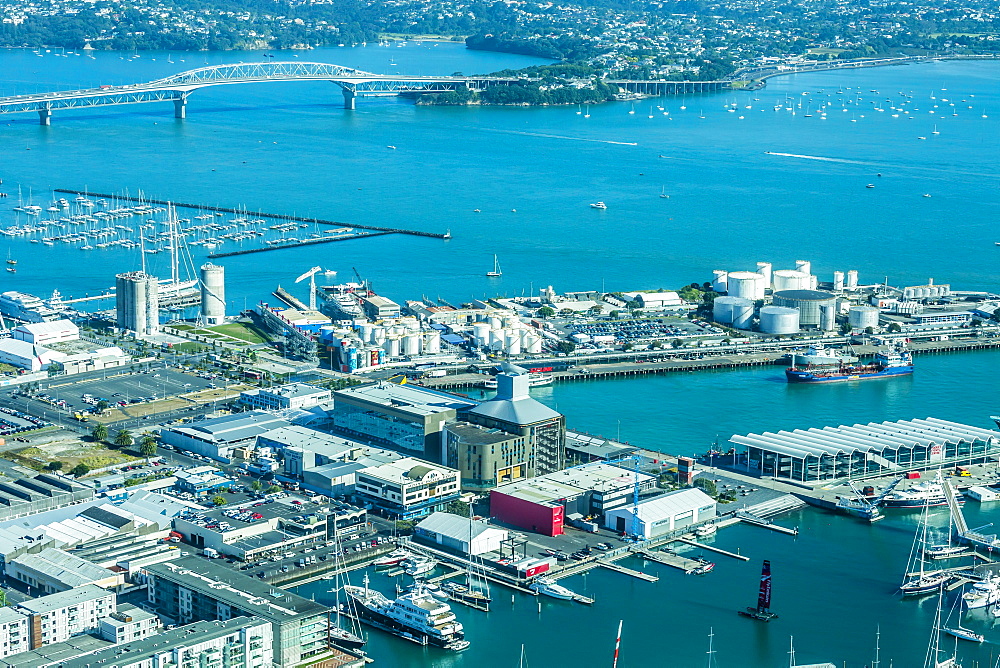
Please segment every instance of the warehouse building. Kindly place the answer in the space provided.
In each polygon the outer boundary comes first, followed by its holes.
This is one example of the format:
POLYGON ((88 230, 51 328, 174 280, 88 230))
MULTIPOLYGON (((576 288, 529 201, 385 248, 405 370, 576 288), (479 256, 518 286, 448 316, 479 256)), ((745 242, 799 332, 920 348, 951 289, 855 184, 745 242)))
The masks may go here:
POLYGON ((1000 432, 988 430, 934 418, 819 428, 758 434, 734 435, 729 442, 743 447, 747 467, 763 476, 806 482, 813 482, 951 465, 995 461, 1000 452, 1000 432))
POLYGON ((461 555, 479 555, 490 552, 500 551, 502 542, 508 539, 508 530, 491 525, 485 521, 473 519, 445 512, 435 512, 414 527, 414 534, 418 541, 434 546, 444 548, 461 555))
POLYGON ((605 527, 624 535, 633 535, 644 539, 648 539, 683 528, 689 525, 715 518, 717 514, 717 502, 697 487, 670 492, 639 503, 636 509, 630 505, 609 511, 605 515, 605 527))
POLYGON ((609 511, 626 505, 632 498, 637 476, 641 492, 648 492, 655 487, 656 477, 646 473, 630 471, 610 464, 593 463, 501 486, 490 492, 490 514, 498 520, 524 529, 551 536, 564 534, 563 525, 569 515, 578 514, 584 517, 600 517, 609 511))
POLYGON ((32 478, 22 478, 0 481, 0 520, 9 520, 71 505, 93 498, 94 492, 92 488, 83 485, 63 476, 48 474, 40 474, 32 478))
POLYGON ((58 549, 46 548, 36 553, 26 553, 12 559, 6 563, 6 575, 40 592, 49 593, 62 592, 90 585, 111 588, 124 584, 124 574, 118 571, 100 567, 82 558, 58 549))
POLYGON ((148 568, 148 600, 152 607, 178 624, 188 624, 192 622, 223 620, 233 617, 258 617, 270 623, 272 632, 273 664, 279 668, 293 668, 311 659, 310 663, 321 661, 321 655, 328 654, 327 641, 330 609, 319 603, 271 586, 222 564, 198 557, 187 557, 176 562, 157 564, 148 568))
POLYGON ((230 462, 232 449, 240 447, 248 447, 254 445, 258 436, 267 432, 291 424, 284 419, 262 411, 249 411, 200 421, 160 431, 161 443, 186 451, 192 452, 226 463, 230 462))
POLYGON ((11 338, 33 344, 43 346, 64 341, 71 341, 79 339, 79 328, 72 321, 63 319, 54 321, 30 324, 20 325, 11 330, 11 338))

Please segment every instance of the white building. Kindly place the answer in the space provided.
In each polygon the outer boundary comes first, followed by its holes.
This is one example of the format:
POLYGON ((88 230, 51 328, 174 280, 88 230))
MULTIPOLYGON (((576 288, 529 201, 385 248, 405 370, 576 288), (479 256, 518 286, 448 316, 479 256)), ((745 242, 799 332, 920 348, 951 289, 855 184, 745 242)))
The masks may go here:
POLYGON ((67 356, 63 353, 57 352, 41 346, 17 339, 1 339, 0 344, 0 362, 33 372, 47 369, 52 362, 59 362, 67 356))
POLYGON ((637 293, 635 299, 641 303, 643 308, 662 308, 683 305, 683 301, 676 292, 662 292, 660 293, 637 293))
POLYGON ((460 471, 414 458, 408 457, 396 461, 373 466, 357 471, 354 493, 372 502, 375 507, 398 519, 409 519, 423 516, 442 509, 450 502, 459 497, 460 471))
POLYGON ((507 530, 491 525, 484 521, 463 517, 445 512, 435 512, 417 525, 414 530, 414 534, 425 541, 447 548, 462 554, 477 555, 500 550, 502 541, 506 540, 509 534, 507 530))
POLYGON ((0 612, 0 658, 31 650, 30 642, 29 617, 8 607, 1 607, 0 612))
POLYGON ((74 636, 94 631, 99 628, 101 618, 107 617, 116 610, 116 595, 95 585, 86 585, 74 589, 23 602, 18 605, 16 610, 28 616, 30 625, 31 649, 50 644, 64 641, 74 636))
POLYGON ((302 383, 291 383, 277 387, 257 389, 241 392, 239 402, 251 408, 265 410, 274 410, 294 408, 303 409, 312 407, 331 399, 331 390, 302 383))
POLYGON ((59 549, 46 548, 37 553, 24 553, 8 561, 6 565, 6 575, 22 582, 34 589, 36 594, 40 592, 48 593, 74 591, 85 586, 114 587, 124 583, 124 574, 97 566, 91 562, 59 549))
POLYGON ((637 522, 632 505, 609 511, 605 515, 605 527, 620 533, 634 534, 646 539, 715 517, 717 513, 715 500, 696 487, 667 493, 638 504, 637 522))
POLYGON ((130 604, 123 604, 118 606, 117 610, 99 621, 99 635, 106 640, 120 644, 144 639, 156 635, 162 626, 160 619, 154 614, 130 604))
POLYGON ((21 325, 12 329, 11 334, 13 339, 39 345, 46 345, 57 342, 79 340, 79 328, 72 321, 64 319, 55 321, 21 325))

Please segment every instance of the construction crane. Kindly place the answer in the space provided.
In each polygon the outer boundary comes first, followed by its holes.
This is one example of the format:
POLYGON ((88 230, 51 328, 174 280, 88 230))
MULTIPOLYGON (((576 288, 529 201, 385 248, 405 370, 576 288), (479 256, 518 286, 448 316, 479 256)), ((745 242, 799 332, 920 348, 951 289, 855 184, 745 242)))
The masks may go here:
POLYGON ((310 281, 310 289, 309 306, 310 310, 315 311, 317 307, 316 300, 316 291, 315 274, 323 269, 317 266, 312 268, 300 276, 295 281, 296 284, 308 278, 310 281))

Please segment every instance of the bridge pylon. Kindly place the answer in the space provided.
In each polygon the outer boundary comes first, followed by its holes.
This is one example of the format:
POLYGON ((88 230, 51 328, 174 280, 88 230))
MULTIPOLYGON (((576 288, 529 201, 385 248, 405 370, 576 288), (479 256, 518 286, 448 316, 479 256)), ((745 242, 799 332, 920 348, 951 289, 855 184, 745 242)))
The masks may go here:
POLYGON ((344 108, 350 110, 356 109, 356 93, 353 88, 346 86, 342 86, 342 91, 344 99, 344 108))
POLYGON ((52 113, 50 107, 46 105, 45 107, 38 110, 40 125, 45 126, 50 126, 52 113))
POLYGON ((173 100, 174 104, 175 118, 180 119, 186 119, 187 92, 180 92, 173 100))

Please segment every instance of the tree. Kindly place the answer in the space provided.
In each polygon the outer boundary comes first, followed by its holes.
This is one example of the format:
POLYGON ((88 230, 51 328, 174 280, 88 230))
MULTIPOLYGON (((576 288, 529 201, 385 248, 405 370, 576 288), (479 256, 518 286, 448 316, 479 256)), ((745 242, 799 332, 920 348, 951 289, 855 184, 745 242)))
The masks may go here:
POLYGON ((576 348, 576 344, 572 342, 568 341, 560 341, 556 346, 557 351, 561 352, 565 354, 569 354, 573 352, 576 348))
POLYGON ((683 341, 679 339, 674 339, 671 343, 672 348, 676 349, 682 347, 683 345, 683 341))
MULTIPOLYGON (((617 320, 620 316, 620 311, 616 310, 612 310, 610 313, 610 317, 613 319, 617 320)), ((997 310, 1000 311, 1000 309, 997 310)))
POLYGON ((693 482, 693 486, 701 489, 710 496, 716 496, 718 492, 715 482, 711 479, 703 477, 697 477, 693 482))
POLYGON ((47 464, 45 468, 51 471, 60 471, 64 466, 64 462, 60 461, 52 461, 47 464))
POLYGON ((263 488, 263 484, 258 480, 253 480, 250 485, 250 487, 253 491, 258 492, 263 488))
POLYGON ((282 488, 278 485, 277 484, 273 484, 265 490, 269 493, 274 493, 281 492, 282 488))
POLYGON ((643 307, 640 301, 634 299, 626 302, 626 307, 630 310, 637 310, 643 307))
POLYGON ((463 517, 470 517, 470 505, 459 500, 455 500, 450 502, 446 508, 446 512, 463 517))
POLYGON ((151 435, 147 434, 142 439, 140 443, 140 453, 145 457, 151 457, 155 455, 157 451, 157 446, 155 438, 151 435))
POLYGON ((212 502, 218 506, 225 505, 227 501, 224 497, 220 495, 212 496, 212 502))
POLYGON ((889 332, 900 332, 901 330, 901 326, 899 323, 893 322, 888 325, 887 330, 889 332))
POLYGON ((122 429, 117 432, 114 441, 116 445, 123 448, 132 446, 134 443, 134 439, 127 429, 122 429))
POLYGON ((108 436, 108 432, 107 427, 103 424, 97 424, 93 429, 91 435, 94 441, 98 441, 99 442, 105 440, 108 436))
POLYGON ((95 405, 95 409, 96 409, 98 413, 102 413, 108 409, 110 405, 107 401, 101 400, 95 405))
POLYGON ((544 306, 539 309, 538 312, 539 317, 546 318, 553 316, 556 312, 555 309, 548 306, 544 306))
POLYGON ((78 478, 84 476, 90 472, 90 467, 85 464, 81 462, 74 467, 70 472, 73 475, 78 478))

